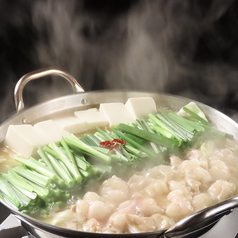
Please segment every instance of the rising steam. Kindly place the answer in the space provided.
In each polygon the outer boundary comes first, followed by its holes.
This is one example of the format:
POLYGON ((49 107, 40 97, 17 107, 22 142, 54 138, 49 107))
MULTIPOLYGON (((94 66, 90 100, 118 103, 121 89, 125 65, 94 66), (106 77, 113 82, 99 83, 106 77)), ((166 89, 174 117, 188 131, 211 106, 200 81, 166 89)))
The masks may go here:
MULTIPOLYGON (((238 5, 235 1, 230 0, 198 1, 184 0, 110 1, 78 1, 74 0, 24 1, 15 1, 14 11, 8 3, 2 4, 10 12, 17 12, 17 17, 10 20, 4 18, 3 22, 7 24, 4 29, 5 38, 17 37, 16 54, 20 52, 25 58, 9 58, 2 63, 13 67, 4 67, 7 71, 11 70, 11 75, 7 72, 3 75, 12 86, 23 73, 45 67, 57 67, 68 72, 74 76, 87 91, 98 89, 128 89, 158 92, 165 92, 184 96, 201 101, 232 115, 237 111, 238 99, 237 93, 238 89, 237 79, 238 73, 236 68, 238 52, 237 35, 238 18, 236 12, 238 5), (24 41, 24 52, 20 51, 24 41), (21 19, 20 23, 16 24, 17 19, 21 19)), ((48 91, 38 89, 46 85, 48 89, 53 88, 51 96, 57 96, 71 92, 60 79, 36 84, 29 89, 28 100, 33 97, 38 101, 42 101, 49 96, 48 91)))

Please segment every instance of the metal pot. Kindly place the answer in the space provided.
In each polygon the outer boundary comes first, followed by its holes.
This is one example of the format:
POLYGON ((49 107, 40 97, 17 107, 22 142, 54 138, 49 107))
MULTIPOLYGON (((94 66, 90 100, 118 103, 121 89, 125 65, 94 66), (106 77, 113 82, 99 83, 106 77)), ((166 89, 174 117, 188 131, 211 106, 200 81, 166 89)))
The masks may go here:
MULTIPOLYGON (((166 94, 145 92, 123 91, 102 91, 84 92, 83 89, 72 76, 62 71, 55 69, 47 69, 32 72, 22 77, 16 85, 14 94, 17 113, 0 125, 0 141, 4 141, 8 126, 12 124, 17 124, 32 123, 68 113, 74 110, 80 110, 92 107, 97 107, 100 103, 113 102, 126 102, 129 97, 137 97, 148 96, 153 98, 158 106, 168 108, 173 110, 177 110, 191 101, 190 99, 166 94), (74 94, 58 98, 39 104, 28 109, 24 109, 24 102, 22 97, 24 86, 30 81, 49 75, 58 75, 68 80, 72 86, 74 94)), ((12 213, 18 218, 30 234, 37 238, 70 237, 74 238, 79 237, 129 237, 146 237, 150 238, 157 237, 197 237, 207 232, 223 216, 230 213, 234 208, 238 206, 238 197, 235 197, 210 207, 180 221, 167 231, 163 230, 155 232, 140 233, 134 234, 106 234, 83 232, 66 229, 47 224, 26 215, 8 206, 4 201, 0 201, 4 205, 9 208, 12 213)), ((220 128, 231 134, 238 140, 238 125, 231 119, 219 111, 201 103, 196 102, 215 125, 220 128)))

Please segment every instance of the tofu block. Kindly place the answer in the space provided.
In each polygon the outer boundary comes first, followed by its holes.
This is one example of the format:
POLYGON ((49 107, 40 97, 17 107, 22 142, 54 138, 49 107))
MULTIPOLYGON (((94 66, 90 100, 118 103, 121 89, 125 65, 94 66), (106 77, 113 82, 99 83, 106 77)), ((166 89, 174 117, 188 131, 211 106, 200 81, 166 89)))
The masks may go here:
POLYGON ((106 117, 109 122, 110 127, 111 126, 115 126, 119 124, 124 122, 126 123, 130 123, 135 121, 133 117, 126 107, 123 103, 102 103, 101 105, 100 103, 99 111, 103 113, 106 117))
POLYGON ((87 127, 88 129, 92 129, 96 126, 101 127, 106 126, 110 125, 109 124, 108 120, 104 114, 105 113, 100 112, 97 108, 91 108, 91 109, 80 111, 75 111, 74 114, 76 117, 83 121, 86 121, 87 123, 87 127))
POLYGON ((88 130, 87 123, 85 120, 80 120, 79 118, 75 117, 71 116, 73 117, 68 117, 56 119, 54 121, 63 129, 69 132, 69 133, 76 134, 86 132, 88 130))
POLYGON ((10 125, 8 128, 7 133, 5 139, 5 144, 11 149, 27 158, 28 158, 33 154, 35 153, 39 146, 44 146, 47 142, 47 138, 32 126, 33 125, 27 124, 23 124, 25 125, 10 125))
POLYGON ((153 98, 149 97, 141 97, 139 98, 129 98, 125 104, 126 107, 131 114, 133 116, 134 120, 139 119, 147 119, 149 113, 157 113, 156 104, 153 98))
POLYGON ((47 138, 47 144, 51 142, 56 142, 60 141, 62 137, 66 137, 70 135, 70 133, 63 129, 56 123, 52 120, 47 120, 35 124, 34 127, 36 129, 47 138))
MULTIPOLYGON (((205 120, 208 121, 205 115, 202 111, 194 102, 191 102, 186 105, 184 106, 189 109, 198 115, 205 120)), ((191 117, 190 114, 189 114, 182 109, 184 108, 181 108, 178 112, 177 114, 181 116, 187 117, 191 117)))

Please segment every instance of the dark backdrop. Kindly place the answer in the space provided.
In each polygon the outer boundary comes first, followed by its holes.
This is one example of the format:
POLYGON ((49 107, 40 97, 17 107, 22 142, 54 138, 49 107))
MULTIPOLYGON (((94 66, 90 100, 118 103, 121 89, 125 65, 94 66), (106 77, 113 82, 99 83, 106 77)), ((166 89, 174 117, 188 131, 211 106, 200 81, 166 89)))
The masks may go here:
MULTIPOLYGON (((1 111, 0 121, 4 120, 15 112, 13 97, 14 86, 21 76, 33 70, 46 67, 56 67, 71 73, 82 85, 86 90, 107 89, 128 89, 159 92, 165 92, 189 97, 203 102, 222 111, 236 119, 236 113, 238 109, 238 69, 238 1, 233 0, 140 0, 85 0, 0 0, 0 88, 1 111)), ((61 80, 49 78, 31 83, 26 87, 24 97, 28 105, 57 96, 71 93, 70 88, 61 80)))

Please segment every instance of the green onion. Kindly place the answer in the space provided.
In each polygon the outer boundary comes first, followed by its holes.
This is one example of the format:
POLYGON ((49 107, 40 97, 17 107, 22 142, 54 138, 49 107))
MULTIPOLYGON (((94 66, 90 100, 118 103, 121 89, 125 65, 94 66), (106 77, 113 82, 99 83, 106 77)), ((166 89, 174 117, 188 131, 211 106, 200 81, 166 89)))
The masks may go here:
MULTIPOLYGON (((71 171, 75 178, 78 183, 80 183, 82 181, 82 177, 78 169, 78 168, 75 157, 74 156, 71 152, 64 138, 62 138, 60 142, 65 150, 72 163, 73 167, 72 165, 72 169, 71 171)), ((68 163, 65 165, 68 166, 68 163)), ((69 166, 68 168, 70 169, 69 166)))
MULTIPOLYGON (((152 150, 148 150, 146 147, 141 145, 134 140, 129 137, 124 133, 117 129, 120 129, 117 127, 116 129, 112 129, 114 133, 118 134, 118 136, 122 139, 126 141, 134 147, 139 150, 145 153, 146 155, 147 153, 147 157, 156 158, 156 156, 153 152, 152 150)), ((134 127, 128 126, 129 127, 133 128, 134 127)), ((140 129, 137 130, 141 131, 140 129)))
POLYGON ((183 107, 183 110, 189 114, 194 118, 201 122, 201 123, 205 125, 209 125, 211 124, 197 114, 192 111, 186 107, 183 107))
POLYGON ((25 167, 18 167, 14 168, 14 170, 15 171, 20 175, 23 177, 27 178, 26 179, 30 180, 35 183, 41 186, 46 187, 48 186, 50 181, 49 177, 47 177, 41 174, 34 171, 30 170, 25 167))
POLYGON ((155 143, 165 147, 172 148, 177 145, 178 145, 178 142, 175 140, 169 139, 163 136, 142 130, 135 128, 131 126, 129 126, 123 123, 122 123, 117 126, 117 129, 139 137, 155 143))
POLYGON ((49 151, 47 150, 46 154, 49 160, 53 166, 58 175, 68 186, 69 187, 73 187, 74 183, 74 181, 72 177, 70 176, 63 163, 60 163, 60 160, 59 160, 47 152, 49 151))
POLYGON ((53 172, 42 165, 33 158, 31 158, 27 160, 22 158, 16 157, 15 160, 20 163, 23 164, 28 167, 40 173, 41 174, 46 176, 52 179, 52 180, 56 179, 56 176, 54 172, 53 174, 53 172))
POLYGON ((109 156, 98 151, 89 146, 81 141, 77 137, 73 136, 71 136, 66 138, 65 139, 66 143, 70 146, 78 149, 88 153, 94 156, 104 162, 109 163, 111 160, 110 156, 109 156))

